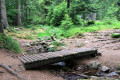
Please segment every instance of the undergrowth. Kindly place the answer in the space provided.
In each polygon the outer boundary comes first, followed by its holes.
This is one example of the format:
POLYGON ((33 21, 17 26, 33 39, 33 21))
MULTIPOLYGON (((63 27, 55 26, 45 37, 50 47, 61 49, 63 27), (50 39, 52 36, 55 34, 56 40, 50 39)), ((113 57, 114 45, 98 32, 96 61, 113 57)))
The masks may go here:
POLYGON ((19 44, 17 40, 12 38, 13 37, 7 36, 4 34, 0 34, 0 46, 1 48, 5 48, 9 50, 14 51, 16 53, 20 53, 21 51, 19 44))
POLYGON ((84 36, 82 34, 86 32, 92 32, 101 30, 114 29, 120 29, 120 22, 115 20, 108 20, 104 21, 96 21, 94 24, 90 25, 79 26, 78 24, 78 26, 72 25, 69 30, 68 28, 67 30, 60 27, 61 28, 52 26, 40 25, 28 25, 28 28, 24 28, 24 30, 16 31, 15 32, 14 28, 11 28, 13 32, 9 32, 5 31, 8 35, 16 37, 22 39, 35 39, 39 38, 52 37, 50 36, 54 35, 58 38, 60 39, 63 38, 73 37, 77 35, 77 36, 82 37, 84 36))
MULTIPOLYGON (((49 38, 52 36, 54 36, 58 39, 61 39, 70 37, 74 37, 76 36, 80 38, 84 36, 82 34, 86 32, 92 32, 101 30, 116 29, 120 29, 120 22, 115 20, 114 21, 110 20, 105 20, 107 21, 97 21, 93 24, 91 25, 77 26, 73 25, 68 29, 67 30, 60 27, 61 28, 52 26, 40 25, 28 25, 28 28, 24 28, 20 30, 16 31, 18 30, 14 30, 16 29, 12 27, 11 28, 10 30, 12 31, 8 31, 6 28, 5 33, 8 35, 10 35, 8 36, 4 35, 6 34, 1 34, 0 37, 0 47, 8 49, 13 51, 17 53, 21 52, 21 50, 19 46, 19 42, 18 44, 17 40, 13 39, 10 37, 8 37, 11 36, 22 39, 34 39, 34 40, 38 38, 42 38, 45 39, 46 37, 49 38)), ((114 38, 115 36, 119 36, 118 35, 112 34, 111 36, 114 38)))

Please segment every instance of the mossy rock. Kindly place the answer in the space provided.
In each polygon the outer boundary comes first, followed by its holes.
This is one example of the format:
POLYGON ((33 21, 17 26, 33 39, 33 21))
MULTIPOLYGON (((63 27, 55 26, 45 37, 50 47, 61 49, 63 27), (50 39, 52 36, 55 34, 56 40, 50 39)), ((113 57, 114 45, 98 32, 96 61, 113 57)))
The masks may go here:
POLYGON ((120 38, 120 33, 115 33, 111 34, 111 37, 114 38, 120 38))

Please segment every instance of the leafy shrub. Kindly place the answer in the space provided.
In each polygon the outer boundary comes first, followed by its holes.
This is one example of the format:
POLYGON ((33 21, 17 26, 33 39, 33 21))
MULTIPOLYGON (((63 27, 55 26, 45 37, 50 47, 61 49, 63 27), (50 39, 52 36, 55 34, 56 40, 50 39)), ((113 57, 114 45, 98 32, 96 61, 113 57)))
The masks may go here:
POLYGON ((57 6, 56 7, 52 7, 53 9, 50 8, 47 18, 48 23, 51 25, 55 26, 59 26, 60 25, 62 20, 63 20, 65 15, 67 12, 66 4, 67 3, 63 2, 61 3, 57 6))
POLYGON ((1 46, 0 47, 5 48, 9 50, 14 51, 16 53, 20 53, 21 51, 19 44, 17 40, 12 38, 13 37, 7 36, 4 34, 0 34, 1 37, 0 37, 2 41, 1 46))
POLYGON ((105 21, 105 24, 107 24, 111 25, 112 23, 112 21, 105 21))
POLYGON ((119 21, 115 18, 105 18, 104 20, 104 24, 107 25, 111 25, 119 21))
POLYGON ((33 17, 33 18, 31 22, 31 24, 37 25, 38 24, 45 24, 46 22, 46 20, 38 16, 37 16, 33 17))
POLYGON ((120 38, 120 33, 115 33, 111 34, 111 37, 114 38, 120 38))
POLYGON ((61 24, 61 28, 62 28, 66 30, 70 28, 73 24, 71 19, 68 14, 66 14, 64 19, 61 24))
POLYGON ((41 38, 49 37, 53 36, 53 35, 58 38, 61 39, 61 37, 62 39, 61 34, 63 34, 64 31, 60 28, 49 26, 43 26, 45 27, 41 27, 47 29, 43 31, 45 32, 40 32, 38 33, 38 37, 43 37, 41 38))

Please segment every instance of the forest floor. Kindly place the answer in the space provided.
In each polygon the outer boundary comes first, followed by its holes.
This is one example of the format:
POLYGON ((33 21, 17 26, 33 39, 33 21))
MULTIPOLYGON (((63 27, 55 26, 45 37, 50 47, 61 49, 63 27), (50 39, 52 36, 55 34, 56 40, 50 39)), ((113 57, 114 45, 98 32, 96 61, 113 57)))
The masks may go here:
MULTIPOLYGON (((90 48, 97 48, 98 50, 98 51, 103 55, 97 58, 89 58, 79 59, 75 60, 77 64, 76 66, 78 67, 82 64, 81 63, 87 64, 92 61, 97 61, 101 63, 101 64, 109 67, 113 67, 119 65, 120 63, 120 41, 118 39, 114 39, 110 37, 111 33, 119 32, 120 34, 120 30, 105 30, 101 31, 89 33, 85 33, 83 38, 76 38, 80 36, 77 36, 74 38, 65 39, 64 41, 67 45, 65 49, 72 49, 77 47, 75 46, 82 45, 79 47, 90 48)), ((0 49, 0 63, 2 63, 10 67, 11 67, 11 69, 18 73, 20 75, 27 80, 64 80, 64 79, 55 74, 57 73, 55 70, 53 71, 46 66, 46 68, 38 70, 25 70, 22 63, 20 61, 17 57, 18 56, 21 54, 15 54, 12 52, 8 51, 4 49, 0 49)), ((18 80, 18 79, 10 74, 2 68, 0 68, 0 72, 1 71, 4 73, 0 73, 0 80, 18 80)), ((19 39, 20 45, 22 49, 28 49, 22 45, 25 43, 27 43, 32 41, 33 40, 29 40, 19 39)))

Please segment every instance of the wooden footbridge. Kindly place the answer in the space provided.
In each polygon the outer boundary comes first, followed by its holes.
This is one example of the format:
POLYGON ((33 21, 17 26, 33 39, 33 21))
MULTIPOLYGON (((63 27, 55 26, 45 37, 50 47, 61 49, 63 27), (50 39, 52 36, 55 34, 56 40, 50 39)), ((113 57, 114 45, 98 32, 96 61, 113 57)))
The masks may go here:
POLYGON ((97 50, 96 49, 84 48, 74 48, 76 49, 68 50, 53 52, 51 52, 39 54, 27 55, 20 56, 19 58, 23 63, 25 67, 25 69, 30 69, 37 68, 41 66, 55 63, 71 59, 78 58, 76 57, 80 58, 83 57, 97 54, 97 50))

